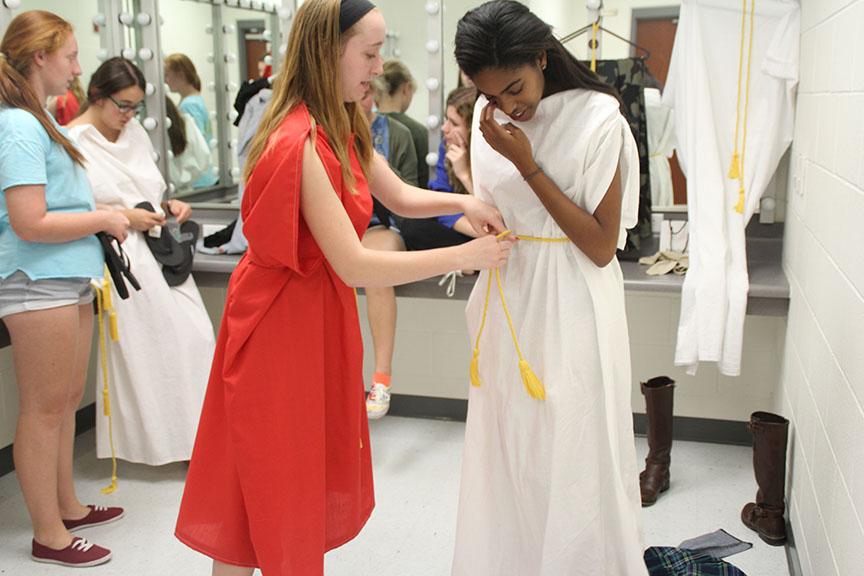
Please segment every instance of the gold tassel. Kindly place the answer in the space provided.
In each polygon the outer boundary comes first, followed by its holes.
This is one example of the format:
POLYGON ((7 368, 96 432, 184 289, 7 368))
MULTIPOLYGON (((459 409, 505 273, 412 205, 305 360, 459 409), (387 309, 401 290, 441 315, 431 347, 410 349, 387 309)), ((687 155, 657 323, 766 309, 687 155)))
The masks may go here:
POLYGON ((470 366, 470 379, 472 386, 477 387, 481 387, 481 381, 479 373, 479 348, 474 347, 472 360, 470 366))
POLYGON ((104 389, 102 393, 103 397, 103 412, 104 416, 111 416, 110 401, 108 390, 104 389))
POLYGON ((735 151, 732 158, 729 169, 728 176, 729 179, 735 180, 739 179, 741 173, 740 162, 740 157, 737 151, 735 151))
POLYGON ((740 214, 744 214, 745 204, 745 191, 743 185, 739 189, 739 194, 738 201, 735 207, 736 212, 740 214))
POLYGON ((526 360, 523 359, 519 361, 519 367, 522 379, 528 394, 533 398, 540 400, 545 400, 545 388, 543 384, 531 368, 526 360))

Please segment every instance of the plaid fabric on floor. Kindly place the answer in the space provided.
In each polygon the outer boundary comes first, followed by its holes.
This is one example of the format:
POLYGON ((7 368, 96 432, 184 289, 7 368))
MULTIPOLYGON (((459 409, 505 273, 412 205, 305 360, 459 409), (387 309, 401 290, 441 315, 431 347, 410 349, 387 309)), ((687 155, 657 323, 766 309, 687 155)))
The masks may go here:
POLYGON ((649 547, 644 553, 645 562, 649 572, 649 576, 747 576, 744 572, 725 561, 693 551, 671 547, 649 547))

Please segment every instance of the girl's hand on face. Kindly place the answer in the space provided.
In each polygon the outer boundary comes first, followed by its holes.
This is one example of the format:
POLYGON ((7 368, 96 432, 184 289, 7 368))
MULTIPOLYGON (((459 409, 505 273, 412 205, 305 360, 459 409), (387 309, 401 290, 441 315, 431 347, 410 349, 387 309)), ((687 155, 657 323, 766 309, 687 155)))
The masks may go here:
POLYGON ((482 109, 479 127, 484 138, 493 149, 506 158, 516 167, 523 176, 537 169, 533 157, 533 150, 530 142, 522 130, 511 123, 499 124, 494 118, 495 104, 491 102, 482 109))
POLYGON ((470 175, 469 160, 469 152, 466 144, 459 134, 455 134, 453 138, 453 142, 448 144, 446 148, 446 157, 450 162, 454 172, 460 179, 470 175))

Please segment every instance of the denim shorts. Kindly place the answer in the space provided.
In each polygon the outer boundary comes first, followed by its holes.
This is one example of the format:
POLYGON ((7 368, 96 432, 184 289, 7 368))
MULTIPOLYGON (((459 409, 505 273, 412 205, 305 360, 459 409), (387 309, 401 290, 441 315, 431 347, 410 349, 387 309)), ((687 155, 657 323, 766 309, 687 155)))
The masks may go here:
POLYGON ((0 279, 0 318, 21 312, 42 310, 70 305, 84 305, 92 302, 95 297, 88 278, 59 278, 32 280, 23 272, 19 270, 4 279, 0 279))

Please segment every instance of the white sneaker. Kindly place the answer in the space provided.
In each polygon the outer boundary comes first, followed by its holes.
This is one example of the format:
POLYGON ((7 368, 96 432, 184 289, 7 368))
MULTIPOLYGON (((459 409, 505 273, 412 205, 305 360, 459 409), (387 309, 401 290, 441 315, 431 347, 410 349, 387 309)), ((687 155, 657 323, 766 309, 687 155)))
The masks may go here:
POLYGON ((390 387, 380 383, 374 382, 366 400, 367 417, 371 420, 379 419, 388 413, 390 402, 390 387))

